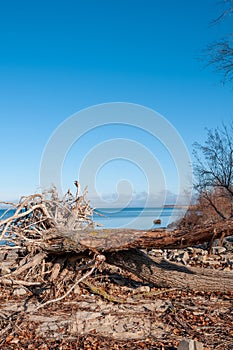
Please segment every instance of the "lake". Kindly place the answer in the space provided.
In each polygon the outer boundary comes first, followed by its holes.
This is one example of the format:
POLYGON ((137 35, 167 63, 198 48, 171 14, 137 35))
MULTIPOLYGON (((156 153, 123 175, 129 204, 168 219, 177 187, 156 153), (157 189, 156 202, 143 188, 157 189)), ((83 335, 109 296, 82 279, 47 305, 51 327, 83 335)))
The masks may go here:
MULTIPOLYGON (((144 230, 154 228, 165 227, 172 222, 176 221, 184 215, 184 209, 179 208, 167 207, 162 208, 101 208, 95 209, 94 216, 94 221, 98 224, 105 228, 129 228, 140 229, 144 230), (157 225, 153 225, 153 221, 157 219, 161 219, 161 224, 157 225)), ((10 210, 3 218, 13 215, 14 210, 10 210)), ((5 210, 0 209, 0 216, 2 216, 5 210)))
POLYGON ((97 209, 94 217, 94 221, 99 224, 103 225, 104 228, 119 228, 123 227, 128 228, 140 229, 144 230, 154 228, 165 227, 172 222, 176 221, 184 215, 184 209, 168 207, 163 208, 125 208, 121 209, 111 208, 97 209), (157 225, 153 225, 153 221, 157 219, 161 219, 161 224, 157 225), (99 213, 103 216, 98 216, 99 213))

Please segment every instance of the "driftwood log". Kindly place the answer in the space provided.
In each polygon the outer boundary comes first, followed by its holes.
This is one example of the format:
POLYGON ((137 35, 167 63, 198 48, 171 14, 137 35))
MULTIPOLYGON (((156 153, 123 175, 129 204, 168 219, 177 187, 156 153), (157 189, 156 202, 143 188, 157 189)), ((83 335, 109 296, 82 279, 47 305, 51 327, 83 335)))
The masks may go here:
MULTIPOLYGON (((158 248, 159 249, 180 249, 191 246, 213 241, 213 239, 222 239, 225 237, 233 235, 233 219, 232 219, 218 223, 207 225, 203 227, 198 227, 188 232, 183 229, 172 230, 160 229, 149 230, 115 229, 93 230, 88 229, 80 231, 73 231, 64 229, 56 229, 53 237, 53 230, 47 233, 51 238, 61 237, 64 239, 60 243, 65 251, 70 245, 75 244, 77 248, 82 250, 86 247, 100 252, 124 250, 133 248, 142 249, 158 248)), ((50 240, 48 249, 52 249, 52 241, 50 240)), ((59 249, 54 245, 54 252, 59 249)))
MULTIPOLYGON (((143 280, 153 284, 159 287, 164 287, 206 291, 223 291, 221 292, 233 291, 233 273, 200 268, 187 267, 177 263, 172 263, 163 259, 152 259, 139 249, 152 248, 182 248, 206 242, 211 241, 212 237, 218 238, 233 235, 233 223, 231 221, 214 225, 203 228, 198 228, 192 232, 184 232, 180 230, 171 231, 163 230, 148 231, 111 229, 105 230, 98 230, 68 231, 54 228, 48 231, 43 231, 43 239, 39 241, 34 241, 34 248, 38 245, 43 252, 37 254, 28 262, 10 274, 13 278, 20 275, 24 271, 40 263, 47 255, 60 256, 71 253, 76 253, 78 258, 78 256, 84 254, 88 255, 88 251, 104 255, 106 259, 107 263, 118 266, 134 274, 143 280)), ((2 282, 7 283, 7 278, 3 278, 2 282)))
POLYGON ((159 259, 151 259, 142 249, 160 248, 164 249, 183 248, 207 242, 211 242, 215 239, 233 235, 233 219, 203 227, 197 227, 191 231, 179 230, 167 230, 159 229, 148 231, 121 229, 96 230, 91 219, 92 211, 84 196, 79 194, 78 182, 76 183, 77 193, 73 197, 69 190, 63 199, 59 200, 55 189, 51 190, 49 198, 38 194, 24 198, 15 208, 15 214, 10 218, 3 218, 0 222, 0 237, 12 244, 12 248, 19 253, 20 264, 10 272, 0 275, 0 284, 45 287, 45 283, 54 284, 60 277, 59 286, 64 282, 65 295, 53 300, 60 300, 71 292, 78 283, 88 276, 105 261, 110 264, 118 266, 132 273, 141 279, 159 287, 163 287, 207 291, 219 291, 224 292, 233 291, 233 273, 200 268, 193 268, 159 259), (70 278, 74 283, 67 292, 67 277, 72 272, 65 265, 69 259, 72 266, 80 261, 70 278), (89 272, 82 273, 89 268, 89 272), (85 261, 84 267, 81 261, 85 261))
POLYGON ((104 254, 108 263, 118 266, 129 271, 145 281, 152 283, 159 287, 186 288, 191 290, 214 291, 223 291, 225 292, 233 290, 233 273, 218 271, 202 268, 193 268, 159 259, 152 259, 139 249, 161 248, 159 249, 174 249, 197 245, 206 242, 210 242, 215 239, 233 235, 233 219, 222 223, 211 225, 188 232, 181 230, 170 231, 161 229, 151 231, 129 230, 125 229, 85 230, 81 232, 63 230, 52 230, 48 235, 49 239, 44 241, 44 250, 50 253, 57 254, 72 251, 79 253, 83 252, 88 249, 98 253, 104 254))

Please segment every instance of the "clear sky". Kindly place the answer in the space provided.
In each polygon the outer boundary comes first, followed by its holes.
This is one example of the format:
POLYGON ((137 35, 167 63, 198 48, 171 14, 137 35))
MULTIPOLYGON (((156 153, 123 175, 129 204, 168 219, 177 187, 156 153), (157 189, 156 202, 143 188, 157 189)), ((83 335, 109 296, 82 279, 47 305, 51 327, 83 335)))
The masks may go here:
MULTIPOLYGON (((209 68, 204 68, 205 63, 199 59, 204 48, 209 44, 231 31, 231 22, 227 21, 216 26, 210 26, 210 22, 220 14, 223 8, 218 0, 89 0, 23 1, 9 0, 0 3, 0 112, 1 128, 0 147, 1 151, 0 200, 12 200, 39 190, 39 177, 41 157, 46 144, 56 128, 74 113, 93 105, 111 102, 125 102, 139 104, 155 110, 166 118, 182 137, 191 154, 193 141, 203 142, 205 138, 205 127, 214 128, 223 121, 227 123, 233 119, 233 92, 229 86, 221 86, 218 74, 209 68)), ((142 132, 119 125, 118 127, 107 126, 89 133, 73 146, 64 162, 63 176, 64 180, 63 187, 71 186, 76 177, 81 163, 91 149, 110 138, 132 139, 142 143, 157 157, 161 157, 160 162, 164 172, 171 175, 166 180, 166 190, 177 192, 172 177, 174 165, 170 165, 165 151, 152 144, 157 142, 142 132)), ((115 191, 116 184, 122 179, 127 179, 131 185, 135 198, 147 191, 143 170, 126 160, 114 159, 116 161, 100 164, 100 169, 96 175, 96 183, 99 193, 110 198, 115 191)), ((88 185, 88 175, 85 182, 82 186, 88 185)))

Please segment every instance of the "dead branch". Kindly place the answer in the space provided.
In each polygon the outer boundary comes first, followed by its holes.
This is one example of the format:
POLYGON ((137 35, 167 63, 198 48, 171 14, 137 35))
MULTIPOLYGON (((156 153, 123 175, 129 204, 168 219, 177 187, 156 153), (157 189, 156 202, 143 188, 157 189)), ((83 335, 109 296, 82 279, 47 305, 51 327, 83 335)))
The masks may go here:
POLYGON ((45 303, 41 304, 34 309, 37 310, 38 310, 52 303, 55 303, 60 301, 67 297, 75 288, 78 284, 85 280, 86 278, 92 274, 100 262, 96 261, 95 265, 92 267, 90 271, 89 271, 76 281, 68 291, 63 295, 57 298, 50 300, 46 301, 45 303))
MULTIPOLYGON (((55 187, 43 194, 37 194, 27 197, 23 197, 18 204, 14 205, 15 211, 14 216, 0 220, 0 232, 1 238, 11 243, 12 247, 7 247, 7 253, 11 249, 18 257, 18 262, 14 264, 12 268, 7 267, 0 272, 0 284, 11 286, 21 286, 30 288, 33 293, 43 293, 43 298, 50 299, 37 308, 62 300, 74 290, 75 286, 88 277, 97 266, 104 261, 104 255, 110 264, 116 265, 134 274, 143 280, 160 287, 173 288, 186 288, 195 290, 226 291, 233 290, 232 273, 189 268, 176 264, 172 264, 166 261, 154 261, 138 249, 156 248, 165 249, 182 248, 199 244, 223 237, 233 235, 233 219, 203 227, 196 227, 190 231, 184 229, 168 230, 159 229, 149 231, 121 229, 115 229, 95 230, 93 220, 93 211, 86 199, 86 192, 80 196, 78 183, 76 183, 76 193, 73 197, 69 189, 62 199, 59 199, 55 187), (77 279, 78 270, 91 269, 82 277, 77 279), (20 280, 16 277, 20 275, 20 280)), ((93 289, 89 282, 85 280, 87 288, 93 289)), ((101 294, 100 290, 96 290, 97 294, 101 294)))
MULTIPOLYGON (((10 276, 15 276, 21 274, 25 271, 40 264, 43 259, 45 258, 46 254, 44 253, 39 253, 33 257, 29 262, 22 266, 17 269, 10 274, 10 276)), ((4 276, 7 277, 8 275, 4 276)))
POLYGON ((75 196, 73 196, 69 189, 62 199, 59 198, 56 188, 52 187, 50 190, 40 194, 36 194, 21 198, 18 204, 11 203, 11 208, 15 211, 13 215, 7 218, 2 217, 0 224, 0 240, 6 240, 14 245, 23 246, 26 239, 37 239, 42 235, 44 231, 54 228, 65 227, 70 230, 77 230, 86 228, 93 225, 93 210, 86 198, 87 191, 85 190, 82 196, 79 192, 79 186, 77 189, 75 196))

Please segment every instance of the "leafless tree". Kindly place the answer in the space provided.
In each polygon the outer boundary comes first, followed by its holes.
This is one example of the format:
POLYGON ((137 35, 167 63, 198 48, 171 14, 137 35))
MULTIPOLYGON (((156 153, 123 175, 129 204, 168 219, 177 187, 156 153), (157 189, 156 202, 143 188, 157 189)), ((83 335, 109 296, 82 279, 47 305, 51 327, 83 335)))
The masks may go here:
POLYGON ((231 123, 228 128, 226 125, 222 125, 222 127, 211 130, 207 130, 207 138, 204 145, 197 143, 194 144, 194 155, 195 159, 194 166, 194 171, 196 180, 195 187, 199 195, 199 202, 201 202, 203 208, 203 203, 206 203, 206 208, 211 207, 220 219, 233 218, 233 123, 231 123))
MULTIPOLYGON (((210 44, 207 48, 208 61, 210 65, 214 66, 218 72, 220 72, 223 76, 223 82, 233 83, 233 24, 232 26, 232 32, 230 32, 228 36, 217 42, 210 44)), ((213 21, 213 24, 217 24, 221 21, 232 18, 233 14, 233 0, 223 0, 223 2, 225 9, 217 19, 213 21)))

